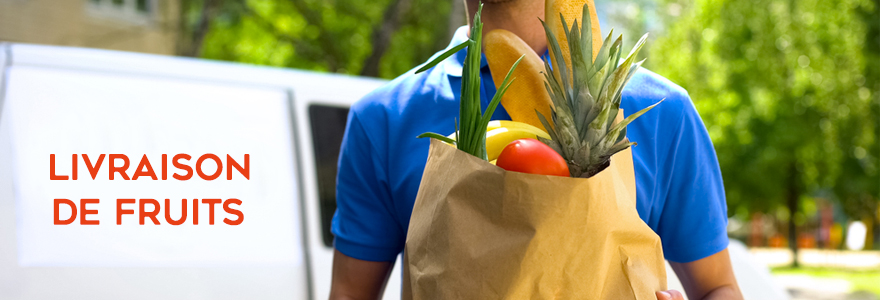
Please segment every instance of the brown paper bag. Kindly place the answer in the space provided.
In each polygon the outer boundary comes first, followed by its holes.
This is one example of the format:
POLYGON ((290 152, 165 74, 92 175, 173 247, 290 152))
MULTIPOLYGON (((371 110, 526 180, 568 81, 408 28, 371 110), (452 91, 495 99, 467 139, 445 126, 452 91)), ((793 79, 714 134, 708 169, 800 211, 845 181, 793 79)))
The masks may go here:
POLYGON ((613 156, 610 167, 589 179, 539 175, 509 172, 436 140, 432 140, 428 160, 410 221, 404 260, 404 274, 403 299, 655 299, 655 291, 666 290, 666 274, 660 239, 639 217, 635 205, 635 184, 631 150, 626 150, 613 156))

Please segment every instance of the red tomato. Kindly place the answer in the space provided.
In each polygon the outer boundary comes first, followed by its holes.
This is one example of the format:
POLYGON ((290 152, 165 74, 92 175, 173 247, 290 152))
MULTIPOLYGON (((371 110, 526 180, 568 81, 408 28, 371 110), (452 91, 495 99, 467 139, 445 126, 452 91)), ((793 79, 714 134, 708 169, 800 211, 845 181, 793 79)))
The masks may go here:
POLYGON ((496 161, 496 165, 506 170, 511 171, 534 174, 562 176, 569 177, 570 173, 566 162, 564 158, 547 145, 535 139, 527 138, 513 141, 504 148, 496 161))

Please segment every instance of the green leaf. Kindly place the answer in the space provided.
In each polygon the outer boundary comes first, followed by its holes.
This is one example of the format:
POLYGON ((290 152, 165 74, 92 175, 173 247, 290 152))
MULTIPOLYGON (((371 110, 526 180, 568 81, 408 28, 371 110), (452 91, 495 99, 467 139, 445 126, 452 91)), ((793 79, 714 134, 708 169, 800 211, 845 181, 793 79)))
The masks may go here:
POLYGON ((481 16, 482 6, 481 4, 474 18, 474 23, 471 29, 472 44, 468 46, 467 53, 463 67, 462 74, 462 88, 460 102, 460 116, 461 120, 459 141, 458 148, 463 151, 478 157, 482 157, 481 148, 485 146, 480 144, 481 136, 485 137, 485 127, 481 128, 478 126, 481 115, 480 86, 480 69, 481 49, 482 27, 481 16))
POLYGON ((581 36, 581 47, 590 53, 590 57, 588 58, 592 61, 593 57, 592 32, 591 16, 589 12, 588 4, 584 4, 582 11, 582 16, 581 23, 582 21, 581 36))
POLYGON ((637 112, 633 114, 632 114, 619 123, 615 125, 614 126, 611 130, 614 131, 620 131, 620 129, 626 126, 637 118, 655 107, 661 103, 665 100, 665 99, 666 98, 662 99, 656 103, 637 112))
MULTIPOLYGON (((541 21, 548 39, 548 43, 550 50, 553 54, 552 58, 555 69, 548 69, 547 72, 554 72, 551 74, 557 74, 558 78, 556 78, 561 87, 563 92, 569 90, 570 83, 568 77, 568 66, 567 66, 557 39, 548 25, 543 21, 541 21)), ((560 18, 564 20, 564 18, 560 13, 560 18)))
MULTIPOLYGON (((550 124, 547 120, 545 116, 537 110, 535 110, 536 113, 540 121, 551 138, 551 140, 558 140, 558 138, 555 130, 550 124)), ((552 107, 551 109, 551 113, 553 111, 552 107)))
MULTIPOLYGON (((480 70, 482 27, 481 17, 482 5, 480 5, 471 28, 471 39, 445 52, 421 68, 417 72, 423 72, 466 47, 467 51, 462 70, 462 81, 460 97, 459 117, 455 122, 455 140, 435 133, 425 133, 418 136, 435 138, 450 143, 454 143, 458 149, 486 160, 485 136, 487 121, 483 125, 483 120, 487 116, 481 115, 480 86, 480 70)), ((496 95, 499 100, 494 100, 487 109, 491 112, 496 108, 501 97, 496 95)), ((506 87, 501 92, 502 94, 506 87)))
POLYGON ((449 57, 468 46, 468 45, 472 43, 470 39, 448 50, 415 72, 417 74, 425 71, 430 69, 449 57))
POLYGON ((625 143, 620 143, 616 144, 609 149, 606 155, 601 158, 605 159, 609 158, 615 154, 626 149, 628 147, 637 145, 637 143, 633 142, 623 142, 625 143))
POLYGON ((480 124, 481 128, 486 128, 494 112, 507 90, 513 82, 515 78, 511 78, 515 70, 522 60, 524 59, 525 55, 522 55, 512 66, 499 88, 499 89, 494 96, 482 117, 480 124))
MULTIPOLYGON (((611 40, 613 33, 614 29, 611 29, 608 35, 604 41, 602 46, 601 46, 595 62, 594 63, 594 67, 596 71, 600 70, 604 67, 607 62, 607 54, 611 46, 611 40)), ((592 88, 591 86, 591 90, 593 90, 592 88)))
POLYGON ((611 98, 609 99, 615 100, 615 103, 619 103, 618 99, 625 85, 637 69, 632 68, 635 59, 639 51, 644 45, 649 34, 645 34, 637 43, 623 63, 616 69, 609 85, 611 98))
POLYGON ((416 137, 419 138, 432 138, 437 139, 450 144, 456 144, 456 140, 436 133, 431 132, 427 132, 421 134, 416 137))
POLYGON ((625 140, 626 138, 626 134, 627 130, 624 126, 618 134, 618 136, 615 142, 615 144, 619 143, 625 140))

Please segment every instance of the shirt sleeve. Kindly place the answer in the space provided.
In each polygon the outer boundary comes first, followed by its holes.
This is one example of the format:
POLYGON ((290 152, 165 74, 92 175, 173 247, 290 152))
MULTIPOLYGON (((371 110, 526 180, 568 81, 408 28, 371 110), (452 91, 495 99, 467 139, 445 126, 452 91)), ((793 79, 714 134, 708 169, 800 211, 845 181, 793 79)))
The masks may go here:
POLYGON ((668 192, 659 222, 658 233, 661 238, 666 259, 675 262, 690 262, 704 258, 724 250, 728 246, 727 225, 727 209, 722 178, 713 144, 701 119, 689 97, 685 93, 682 97, 682 115, 677 134, 671 135, 671 150, 665 162, 667 170, 671 170, 668 192))
MULTIPOLYGON (((381 159, 385 149, 376 148, 385 145, 383 132, 376 132, 376 128, 368 127, 363 124, 356 106, 349 113, 345 134, 341 146, 338 169, 336 193, 337 207, 332 223, 331 230, 335 237, 334 248, 346 255, 360 260, 375 261, 393 261, 403 248, 405 237, 400 226, 396 223, 391 203, 392 199, 387 182, 387 172, 381 159)), ((370 115, 371 121, 379 117, 370 115)))

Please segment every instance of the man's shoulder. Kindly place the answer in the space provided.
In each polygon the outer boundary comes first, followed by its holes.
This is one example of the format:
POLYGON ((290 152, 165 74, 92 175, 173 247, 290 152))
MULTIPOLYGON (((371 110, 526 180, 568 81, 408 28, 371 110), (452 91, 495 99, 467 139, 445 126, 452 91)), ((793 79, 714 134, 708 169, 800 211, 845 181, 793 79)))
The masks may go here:
POLYGON ((454 97, 448 90, 448 81, 446 72, 441 67, 435 67, 424 72, 416 74, 414 69, 407 72, 390 81, 366 95, 361 99, 353 104, 351 108, 354 114, 385 115, 389 112, 402 113, 406 110, 417 109, 422 106, 427 106, 439 97, 454 97))
POLYGON ((688 92, 683 88, 664 77, 642 67, 633 77, 624 89, 621 101, 626 113, 633 113, 663 100, 663 103, 653 109, 660 113, 654 114, 647 114, 643 117, 648 117, 653 115, 667 119, 678 119, 686 112, 690 110, 695 110, 688 92))

